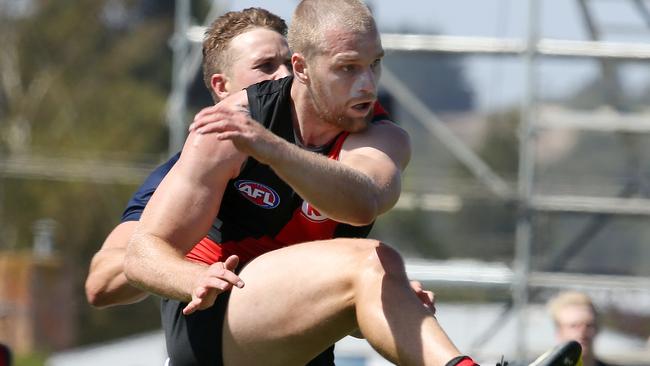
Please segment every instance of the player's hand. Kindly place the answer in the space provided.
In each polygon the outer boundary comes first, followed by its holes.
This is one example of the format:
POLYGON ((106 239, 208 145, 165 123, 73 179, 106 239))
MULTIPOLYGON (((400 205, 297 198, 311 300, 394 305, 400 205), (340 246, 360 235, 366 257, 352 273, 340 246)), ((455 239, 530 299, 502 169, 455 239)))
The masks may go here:
POLYGON ((204 135, 214 135, 220 140, 227 140, 232 141, 236 148, 241 152, 252 157, 261 162, 269 164, 273 153, 277 152, 277 145, 285 141, 274 134, 258 122, 252 119, 245 109, 240 106, 224 105, 218 104, 216 106, 205 108, 196 115, 191 127, 197 134, 204 135))
POLYGON ((214 105, 202 109, 195 117, 188 129, 190 131, 202 130, 200 133, 206 133, 211 132, 210 125, 214 121, 209 118, 204 117, 219 111, 226 110, 239 111, 250 115, 249 109, 247 93, 244 91, 238 93, 233 94, 214 105))
POLYGON ((435 295, 433 292, 424 290, 421 283, 417 281, 410 281, 411 288, 413 289, 418 297, 421 301, 425 308, 432 312, 435 316, 436 309, 435 308, 435 295))
POLYGON ((231 290, 233 286, 240 288, 244 287, 244 283, 234 272, 239 262, 239 257, 232 255, 223 262, 218 262, 213 264, 208 267, 201 277, 197 279, 194 290, 192 292, 192 299, 183 310, 183 315, 188 315, 198 310, 202 310, 213 306, 217 296, 223 292, 231 290))

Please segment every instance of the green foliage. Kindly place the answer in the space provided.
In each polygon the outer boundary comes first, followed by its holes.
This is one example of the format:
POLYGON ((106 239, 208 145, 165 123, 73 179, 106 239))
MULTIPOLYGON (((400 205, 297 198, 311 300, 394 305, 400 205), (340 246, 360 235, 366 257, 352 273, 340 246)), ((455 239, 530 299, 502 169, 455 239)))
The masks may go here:
MULTIPOLYGON (((77 158, 112 158, 144 160, 143 156, 162 156, 166 149, 166 129, 164 123, 164 115, 167 91, 160 86, 169 85, 170 63, 170 53, 166 45, 172 28, 172 20, 168 18, 140 21, 127 31, 109 28, 102 20, 101 13, 105 2, 85 1, 71 3, 63 1, 44 2, 35 16, 17 21, 15 26, 17 37, 12 45, 18 60, 13 72, 18 73, 23 92, 13 91, 33 104, 9 96, 6 104, 2 104, 3 150, 12 153, 8 133, 13 124, 30 132, 19 151, 44 156, 59 156, 77 158), (39 97, 30 99, 30 91, 39 88, 39 97)), ((93 217, 103 215, 96 204, 103 201, 118 202, 119 208, 126 199, 124 187, 101 187, 82 183, 64 184, 48 182, 8 182, 4 190, 5 210, 13 214, 5 216, 5 225, 18 227, 19 234, 16 246, 23 246, 30 242, 29 222, 44 216, 52 217, 61 223, 64 231, 69 218, 74 216, 74 211, 81 211, 75 229, 65 233, 67 245, 73 245, 68 235, 77 235, 79 240, 89 232, 79 231, 79 227, 97 228, 97 222, 93 223, 93 217), (120 197, 100 198, 103 189, 123 191, 120 197), (30 208, 25 211, 17 206, 30 208)), ((119 211, 113 208, 110 217, 101 217, 101 221, 116 222, 119 211)), ((106 233, 106 226, 97 230, 106 233)), ((100 241, 98 235, 93 242, 100 241)))
POLYGON ((518 162, 519 140, 517 134, 519 125, 520 117, 518 108, 492 114, 488 119, 489 128, 485 139, 485 143, 481 146, 478 153, 497 173, 507 178, 515 178, 517 174, 518 162))
MULTIPOLYGON (((0 57, 0 70, 12 83, 0 83, 0 158, 25 155, 79 159, 101 159, 156 163, 167 154, 167 131, 165 123, 165 107, 171 79, 171 51, 168 44, 173 28, 173 2, 123 1, 124 18, 117 22, 108 22, 106 16, 108 0, 50 1, 39 1, 36 12, 31 17, 0 20, 0 37, 4 52, 0 57)), ((0 215, 3 235, 0 246, 18 249, 29 248, 32 244, 32 225, 36 220, 47 217, 57 221, 56 252, 61 255, 74 277, 75 298, 70 300, 79 315, 78 344, 105 340, 160 326, 155 297, 134 306, 105 310, 92 309, 85 301, 83 285, 91 257, 117 223, 128 199, 136 187, 130 185, 89 183, 84 181, 61 181, 0 177, 0 215)), ((42 364, 43 356, 37 355, 17 359, 17 366, 42 364)))
MULTIPOLYGON (((463 198, 463 205, 458 213, 454 217, 451 227, 453 231, 451 237, 454 243, 452 255, 456 257, 508 262, 513 258, 514 250, 514 238, 516 218, 515 206, 495 197, 482 186, 478 185, 464 186, 460 185, 453 188, 454 193, 463 198)), ((519 123, 519 114, 517 110, 508 110, 492 114, 488 118, 488 128, 482 145, 478 146, 477 153, 488 166, 507 181, 516 181, 518 158, 518 138, 516 133, 519 123)), ((457 165, 452 171, 460 180, 469 181, 477 179, 463 166, 457 165)))
POLYGON ((36 105, 9 106, 9 116, 20 114, 30 124, 31 150, 53 154, 104 156, 114 152, 139 154, 164 151, 166 141, 164 127, 164 106, 167 92, 161 86, 169 85, 170 53, 166 45, 171 29, 171 19, 156 19, 139 23, 132 31, 111 30, 103 23, 100 16, 104 3, 91 1, 75 2, 73 6, 58 1, 45 3, 35 17, 20 21, 16 49, 20 62, 18 71, 25 87, 41 87, 42 96, 36 105), (144 130, 150 133, 135 133, 144 130))
POLYGON ((16 355, 14 361, 14 366, 40 366, 44 365, 47 358, 46 354, 38 352, 40 353, 32 353, 24 355, 16 355))

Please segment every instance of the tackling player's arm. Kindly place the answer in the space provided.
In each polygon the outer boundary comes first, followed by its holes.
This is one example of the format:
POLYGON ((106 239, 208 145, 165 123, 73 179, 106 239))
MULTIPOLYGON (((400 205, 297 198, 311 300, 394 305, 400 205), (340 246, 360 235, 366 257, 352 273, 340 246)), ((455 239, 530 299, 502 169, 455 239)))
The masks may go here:
POLYGON ((179 156, 174 156, 154 170, 147 178, 130 199, 127 207, 123 214, 122 221, 107 237, 99 250, 92 259, 86 281, 86 294, 88 302, 92 305, 98 307, 127 304, 138 302, 147 296, 146 292, 131 285, 124 274, 123 265, 127 246, 130 239, 135 230, 138 221, 144 208, 161 181, 175 163, 179 156))
POLYGON ((144 291, 130 285, 123 271, 123 267, 124 259, 128 242, 138 223, 137 221, 127 221, 121 223, 113 229, 104 242, 101 248, 92 258, 89 271, 85 285, 85 289, 88 302, 95 307, 106 307, 114 305, 127 304, 138 302, 145 298, 148 294, 144 291))

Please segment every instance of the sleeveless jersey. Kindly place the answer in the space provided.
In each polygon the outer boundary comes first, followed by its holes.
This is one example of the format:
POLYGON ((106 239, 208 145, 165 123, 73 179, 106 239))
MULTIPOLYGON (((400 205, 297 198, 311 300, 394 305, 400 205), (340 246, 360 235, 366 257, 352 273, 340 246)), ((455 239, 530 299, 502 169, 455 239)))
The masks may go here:
MULTIPOLYGON (((372 225, 358 227, 337 222, 326 217, 305 201, 269 167, 249 157, 239 175, 228 182, 218 215, 208 235, 185 256, 191 260, 212 264, 234 254, 239 255, 241 265, 266 252, 297 243, 341 237, 367 237, 372 225)), ((251 117, 279 136, 293 144, 297 143, 291 115, 290 91, 293 78, 291 76, 280 80, 264 82, 250 86, 247 90, 251 117)), ((178 153, 153 173, 131 199, 121 221, 137 220, 156 187, 178 158, 178 153)), ((318 151, 332 159, 338 159, 341 148, 349 133, 343 132, 335 138, 332 143, 318 151)), ((387 119, 387 114, 377 102, 374 107, 373 121, 387 119)))
MULTIPOLYGON (((333 221, 323 216, 300 197, 267 166, 249 157, 238 177, 228 182, 218 215, 208 235, 187 254, 187 258, 209 264, 225 259, 230 253, 239 255, 241 265, 261 254, 280 247, 306 241, 339 237, 366 237, 371 226, 355 227, 333 221)), ((225 312, 230 292, 219 295, 213 307, 186 316, 181 313, 186 304, 175 300, 161 299, 161 317, 171 363, 177 365, 223 365, 221 357, 221 335, 225 312)), ((289 95, 292 79, 289 78, 248 87, 248 95, 252 117, 276 134, 293 144, 297 143, 291 117, 289 95)), ((153 172, 131 200, 123 216, 123 221, 138 220, 147 202, 162 179, 178 159, 178 154, 153 172)), ((336 160, 348 133, 343 133, 318 152, 336 160)), ((334 366, 334 347, 333 345, 309 362, 306 366, 334 366)), ((377 103, 374 108, 376 121, 388 118, 377 103)))
MULTIPOLYGON (((366 237, 372 225, 357 227, 336 222, 322 215, 306 201, 305 201, 268 166, 250 157, 238 177, 230 181, 225 191, 217 222, 208 236, 195 246, 187 256, 190 259, 211 263, 222 260, 233 254, 237 254, 244 263, 266 252, 293 244, 315 240, 330 239, 336 237, 366 237)), ((250 86, 247 90, 251 117, 262 124, 275 134, 293 144, 297 144, 296 133, 293 128, 290 99, 290 93, 293 77, 289 77, 276 81, 268 81, 250 86)), ((341 133, 325 152, 330 159, 337 159, 347 133, 341 133)))

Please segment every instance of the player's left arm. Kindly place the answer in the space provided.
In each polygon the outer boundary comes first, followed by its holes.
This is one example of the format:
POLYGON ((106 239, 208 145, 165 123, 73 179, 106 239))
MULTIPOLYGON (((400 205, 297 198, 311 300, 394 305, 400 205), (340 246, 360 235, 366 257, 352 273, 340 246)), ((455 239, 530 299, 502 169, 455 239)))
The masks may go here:
POLYGON ((280 177, 290 185, 303 198, 325 215, 337 221, 355 225, 365 225, 374 221, 376 217, 392 208, 398 200, 401 189, 401 174, 409 162, 411 150, 409 135, 398 126, 388 121, 380 121, 360 133, 350 134, 344 143, 338 161, 304 150, 292 145, 285 149, 276 149, 269 160, 269 164, 280 177))
MULTIPOLYGON (((342 148, 338 162, 323 155, 308 151, 288 142, 270 131, 252 118, 236 122, 224 119, 213 123, 192 124, 199 134, 215 134, 218 140, 231 140, 238 150, 269 166, 304 199, 325 215, 334 220, 353 225, 366 225, 374 221, 378 215, 387 211, 397 202, 401 188, 401 173, 408 163, 411 151, 410 140, 407 133, 398 126, 388 121, 380 121, 370 125, 365 131, 348 136, 342 148)), ((238 108, 228 105, 220 113, 235 113, 238 108)))
POLYGON ((340 163, 368 177, 376 207, 377 215, 384 213, 393 207, 399 198, 401 191, 401 175, 410 160, 411 152, 410 138, 402 128, 390 121, 384 120, 372 124, 364 133, 351 134, 343 144, 339 159, 340 163))

